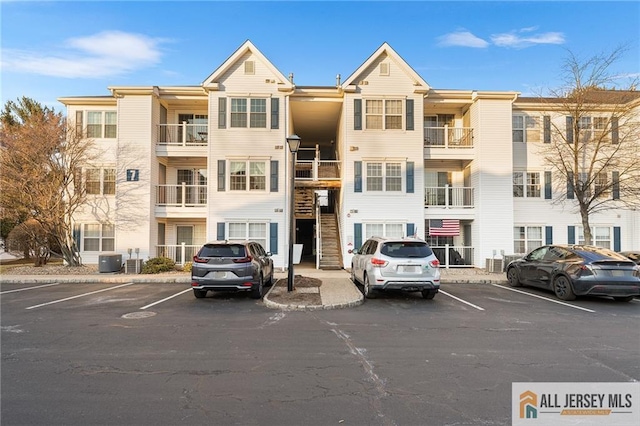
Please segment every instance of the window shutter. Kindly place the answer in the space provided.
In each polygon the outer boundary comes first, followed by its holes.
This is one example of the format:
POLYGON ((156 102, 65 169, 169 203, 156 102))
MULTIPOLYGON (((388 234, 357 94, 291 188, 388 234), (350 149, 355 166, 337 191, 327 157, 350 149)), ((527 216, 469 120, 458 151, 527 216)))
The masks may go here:
POLYGON ((272 98, 271 101, 271 129, 278 129, 279 127, 279 99, 277 98, 272 98))
POLYGON ((619 135, 618 118, 616 117, 612 117, 611 122, 611 135, 612 143, 614 144, 618 144, 619 142, 619 135))
POLYGON ((226 172, 225 168, 226 164, 226 160, 218 160, 218 191, 220 192, 225 192, 226 172))
POLYGON ((278 192, 278 167, 279 163, 278 160, 273 160, 272 162, 271 160, 270 171, 270 191, 273 192, 278 192))
POLYGON ((573 172, 568 172, 567 181, 567 191, 566 198, 569 199, 574 199, 574 184, 573 182, 574 176, 573 172))
POLYGON ((409 193, 414 193, 414 162, 407 162, 406 165, 406 192, 409 193))
POLYGON ((226 98, 222 97, 218 99, 218 129, 222 129, 226 128, 226 98))
POLYGON ((618 200, 616 199, 620 199, 620 191, 619 172, 615 171, 613 172, 612 173, 612 198, 618 200))
POLYGON ((543 115, 543 142, 546 143, 550 143, 551 141, 551 120, 550 116, 545 115, 544 117, 543 115))
POLYGON ((414 130, 414 100, 412 99, 407 99, 406 102, 406 130, 414 130))
POLYGON ((74 224, 73 227, 73 240, 76 247, 76 252, 80 252, 81 250, 81 225, 79 224, 74 224))
POLYGON ((270 223, 270 252, 273 254, 278 254, 278 223, 270 223))
POLYGON ((360 223, 354 223, 354 248, 359 249, 361 248, 362 244, 362 224, 360 223))
POLYGON ((553 230, 552 226, 546 226, 545 229, 545 244, 549 245, 553 244, 553 230))
POLYGON ((567 115, 566 120, 566 142, 570 144, 573 144, 574 133, 573 130, 573 117, 567 115))
POLYGON ((225 239, 225 223, 223 222, 218 222, 217 225, 217 240, 222 241, 226 240, 225 239))
POLYGON ((613 249, 614 251, 619 252, 621 249, 621 227, 615 226, 613 228, 613 234, 614 238, 613 249))
POLYGON ((358 193, 363 191, 362 190, 362 162, 360 161, 355 161, 354 164, 354 192, 358 193))
POLYGON ((575 244, 575 226, 568 226, 568 244, 575 244))
POLYGON ((362 130, 362 100, 360 99, 354 99, 354 130, 362 130))
POLYGON ((407 231, 407 236, 409 237, 414 236, 415 232, 415 224, 413 223, 407 223, 407 227, 406 225, 407 231))
POLYGON ((83 135, 83 131, 84 127, 83 122, 83 111, 76 111, 76 129, 77 137, 82 137, 83 135))
POLYGON ((552 186, 551 175, 551 171, 545 171, 544 174, 544 198, 547 199, 551 199, 552 197, 552 186))

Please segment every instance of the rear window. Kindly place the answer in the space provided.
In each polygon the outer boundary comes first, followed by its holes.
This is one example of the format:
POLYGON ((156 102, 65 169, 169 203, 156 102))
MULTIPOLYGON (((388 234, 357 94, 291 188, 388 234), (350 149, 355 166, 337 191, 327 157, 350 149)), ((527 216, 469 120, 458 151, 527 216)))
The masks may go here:
POLYGON ((426 243, 416 242, 389 242, 383 244, 380 250, 381 254, 391 257, 400 258, 422 258, 427 257, 433 254, 432 250, 426 243))
POLYGON ((198 257, 245 257, 246 255, 245 247, 240 244, 207 244, 203 246, 198 254, 198 257))

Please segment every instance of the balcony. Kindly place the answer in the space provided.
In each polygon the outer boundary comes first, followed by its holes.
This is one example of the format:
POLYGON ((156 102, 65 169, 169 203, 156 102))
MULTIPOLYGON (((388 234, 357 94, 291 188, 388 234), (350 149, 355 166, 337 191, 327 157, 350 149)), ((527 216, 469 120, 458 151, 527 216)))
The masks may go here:
POLYGON ((456 187, 447 186, 443 187, 425 187, 425 219, 436 219, 441 217, 444 209, 447 218, 465 220, 473 220, 475 215, 474 207, 474 188, 470 187, 456 187))
POLYGON ((460 128, 444 126, 445 127, 424 127, 424 151, 425 159, 450 160, 473 160, 475 156, 473 130, 472 128, 460 128))
POLYGON ((193 257, 198 251, 201 247, 201 245, 189 245, 182 243, 184 244, 172 245, 156 245, 156 257, 165 257, 173 260, 176 264, 183 265, 188 262, 192 261, 193 257))
POLYGON ((155 209, 156 217, 161 217, 200 218, 206 216, 207 198, 207 185, 190 185, 182 184, 180 185, 156 185, 156 198, 155 209))
POLYGON ((157 130, 156 155, 161 156, 206 156, 208 143, 208 124, 189 124, 184 122, 181 124, 159 124, 157 130))
POLYGON ((341 180, 341 162, 337 160, 321 160, 317 159, 311 160, 297 160, 295 166, 295 174, 296 186, 318 186, 318 182, 322 182, 322 186, 339 187, 341 180))

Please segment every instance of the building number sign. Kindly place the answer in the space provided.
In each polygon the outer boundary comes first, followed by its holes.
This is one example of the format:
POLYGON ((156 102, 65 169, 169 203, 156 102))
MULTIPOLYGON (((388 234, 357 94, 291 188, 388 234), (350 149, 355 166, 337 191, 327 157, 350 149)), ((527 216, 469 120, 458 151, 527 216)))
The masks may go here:
POLYGON ((126 176, 127 176, 126 180, 129 181, 139 181, 139 169, 127 169, 126 172, 126 176))

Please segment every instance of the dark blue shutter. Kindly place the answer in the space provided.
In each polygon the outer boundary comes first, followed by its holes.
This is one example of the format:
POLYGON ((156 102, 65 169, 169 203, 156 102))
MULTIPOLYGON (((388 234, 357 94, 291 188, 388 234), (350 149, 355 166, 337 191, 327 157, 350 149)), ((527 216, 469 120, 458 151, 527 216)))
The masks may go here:
POLYGON ((218 191, 223 192, 225 191, 226 173, 225 168, 226 164, 226 160, 218 160, 218 191))
POLYGON ((551 175, 551 171, 545 171, 544 174, 544 198, 547 199, 551 199, 552 197, 552 186, 551 175))
POLYGON ((221 241, 225 240, 225 223, 223 222, 218 222, 217 225, 217 240, 221 241))
POLYGON ((273 160, 272 162, 271 160, 270 173, 270 191, 273 192, 278 192, 278 164, 279 166, 278 160, 273 160))
POLYGON ((226 128, 226 98, 222 97, 218 99, 218 128, 222 129, 226 128))
POLYGON ((552 226, 546 226, 545 229, 545 244, 549 245, 553 244, 553 230, 552 226))
POLYGON ((551 141, 551 121, 550 116, 545 115, 544 117, 543 115, 543 142, 546 143, 550 143, 551 141))
POLYGON ((575 244, 575 226, 568 226, 568 244, 575 244))
POLYGON ((278 129, 279 127, 279 99, 277 98, 272 98, 271 101, 271 129, 278 129))
POLYGON ((354 192, 362 192, 362 162, 360 161, 355 161, 354 164, 354 192))
POLYGON ((621 249, 621 228, 619 227, 613 227, 614 235, 614 248, 613 246, 614 251, 619 252, 621 249))
POLYGON ((615 171, 613 172, 612 173, 612 198, 615 199, 619 199, 620 197, 620 191, 619 172, 615 171))
POLYGON ((407 231, 407 236, 410 237, 414 235, 415 233, 415 224, 413 223, 407 223, 407 227, 406 225, 407 231))
POLYGON ((270 251, 273 255, 278 253, 278 223, 270 223, 270 251))
POLYGON ((573 144, 574 133, 573 130, 573 117, 567 115, 566 120, 566 142, 570 144, 573 144))
POLYGON ((354 99, 354 130, 362 130, 362 100, 360 99, 354 99))
POLYGON ((573 172, 568 172, 567 181, 567 191, 566 198, 569 199, 574 199, 574 185, 573 180, 574 176, 573 172))
POLYGON ((616 117, 612 117, 611 122, 611 133, 612 143, 614 144, 618 144, 619 142, 619 133, 618 118, 616 117))
POLYGON ((359 250, 361 248, 362 242, 362 224, 360 223, 354 223, 354 248, 359 250))
POLYGON ((406 130, 414 130, 414 100, 412 99, 407 99, 406 102, 406 130))
POLYGON ((414 162, 407 162, 406 167, 407 165, 406 176, 406 192, 409 193, 414 193, 414 162))

